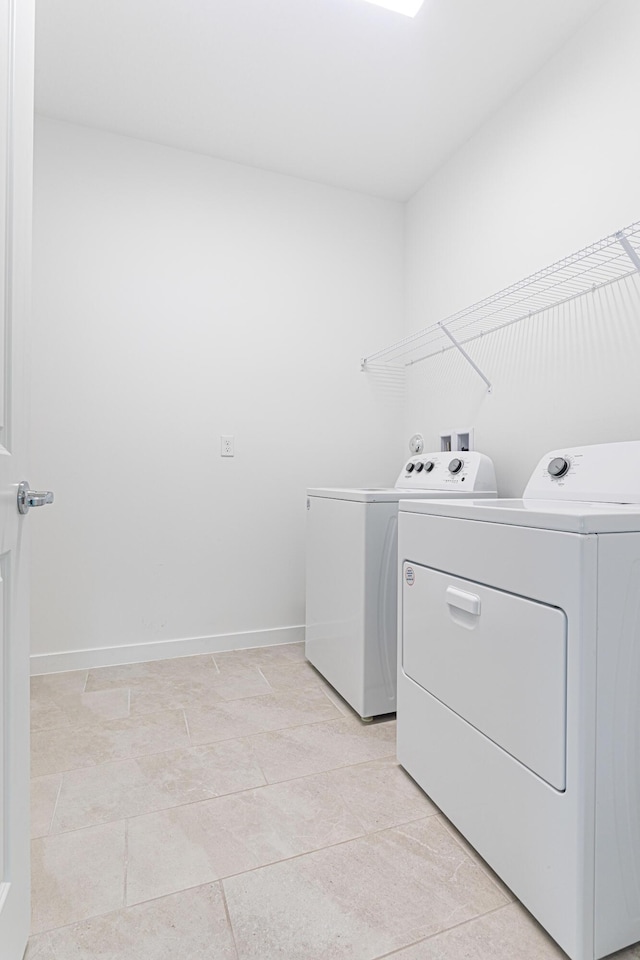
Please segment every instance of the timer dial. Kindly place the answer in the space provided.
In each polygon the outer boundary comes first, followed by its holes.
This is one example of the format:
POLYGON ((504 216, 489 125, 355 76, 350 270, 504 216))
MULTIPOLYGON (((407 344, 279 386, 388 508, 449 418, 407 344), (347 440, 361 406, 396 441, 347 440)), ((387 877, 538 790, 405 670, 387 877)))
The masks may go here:
POLYGON ((550 462, 547 469, 551 477, 556 478, 563 477, 568 472, 570 465, 570 461, 563 457, 557 457, 550 462))
POLYGON ((455 458, 449 464, 448 470, 454 475, 457 474, 462 470, 463 466, 463 462, 461 459, 455 458))

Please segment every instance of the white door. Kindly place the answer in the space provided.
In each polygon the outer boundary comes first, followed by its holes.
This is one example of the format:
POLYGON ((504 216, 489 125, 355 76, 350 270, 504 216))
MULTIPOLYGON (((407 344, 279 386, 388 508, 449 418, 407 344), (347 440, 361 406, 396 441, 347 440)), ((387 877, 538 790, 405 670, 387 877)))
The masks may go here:
POLYGON ((31 281, 30 263, 32 171, 34 0, 0 0, 0 957, 4 960, 22 960, 29 931, 29 688, 28 561, 25 537, 30 517, 20 515, 17 508, 18 483, 27 478, 26 339, 31 281))

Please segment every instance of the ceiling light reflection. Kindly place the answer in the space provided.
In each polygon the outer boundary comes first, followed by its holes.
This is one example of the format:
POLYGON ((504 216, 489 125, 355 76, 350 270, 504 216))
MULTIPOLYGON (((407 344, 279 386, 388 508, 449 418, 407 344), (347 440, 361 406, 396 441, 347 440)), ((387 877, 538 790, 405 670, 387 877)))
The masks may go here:
POLYGON ((402 14, 406 16, 413 17, 418 13, 423 4, 424 0, 365 0, 368 2, 384 8, 388 10, 402 14))

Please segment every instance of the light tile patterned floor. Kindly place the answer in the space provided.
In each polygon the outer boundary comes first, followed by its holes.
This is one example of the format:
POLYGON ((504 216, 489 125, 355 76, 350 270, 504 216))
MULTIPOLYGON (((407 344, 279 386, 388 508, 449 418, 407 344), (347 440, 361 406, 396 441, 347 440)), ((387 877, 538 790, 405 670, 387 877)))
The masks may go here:
MULTIPOLYGON (((283 646, 38 677, 32 682, 33 932, 26 960, 379 960, 561 960, 565 957, 395 762, 395 721, 363 724, 305 660, 302 645, 283 646)), ((640 947, 619 953, 618 958, 640 958, 640 947)))

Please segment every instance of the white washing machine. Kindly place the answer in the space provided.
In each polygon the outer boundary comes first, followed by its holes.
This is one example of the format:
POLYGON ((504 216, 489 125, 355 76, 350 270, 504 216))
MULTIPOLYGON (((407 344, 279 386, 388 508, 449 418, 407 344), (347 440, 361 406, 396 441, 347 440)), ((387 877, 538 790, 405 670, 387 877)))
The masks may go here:
POLYGON ((640 939, 640 461, 640 441, 553 451, 535 468, 522 500, 401 502, 399 517, 399 549, 402 595, 399 607, 398 758, 402 764, 573 960, 597 960, 640 939))
POLYGON ((397 526, 398 502, 402 497, 496 497, 495 473, 491 459, 477 452, 439 453, 414 455, 402 469, 395 487, 375 489, 308 489, 307 494, 306 606, 306 657, 363 719, 396 711, 397 637, 397 526))

